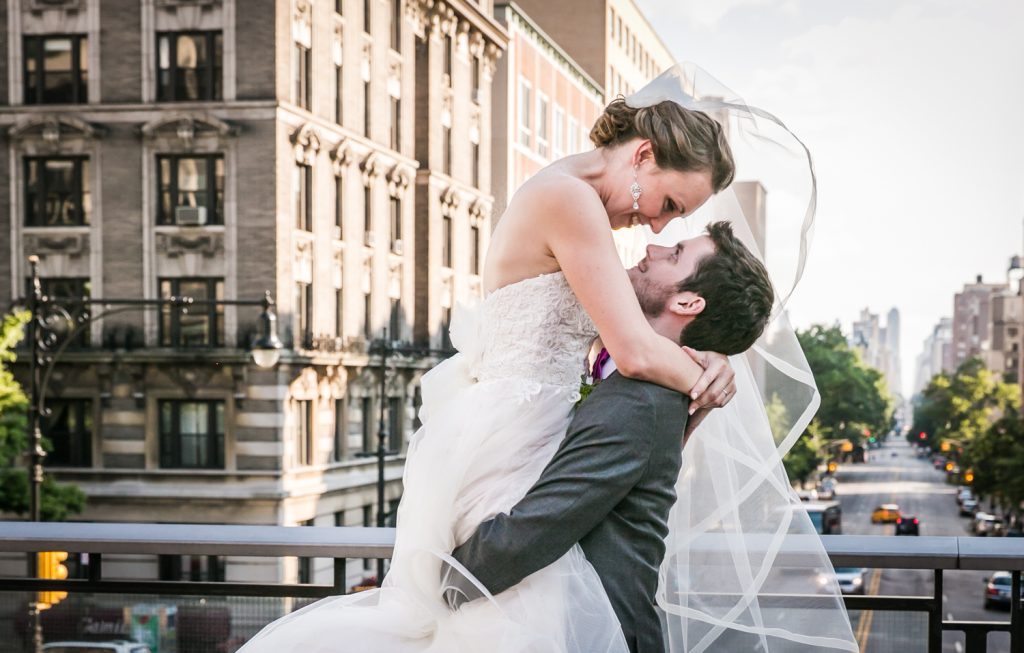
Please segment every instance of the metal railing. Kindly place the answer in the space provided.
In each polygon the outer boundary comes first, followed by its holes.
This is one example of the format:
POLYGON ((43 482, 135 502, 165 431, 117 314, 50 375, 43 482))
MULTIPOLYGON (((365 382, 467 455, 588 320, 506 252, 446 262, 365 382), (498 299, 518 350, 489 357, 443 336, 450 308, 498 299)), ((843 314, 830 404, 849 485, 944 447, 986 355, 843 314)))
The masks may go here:
MULTIPOLYGON (((0 591, 53 591, 170 595, 292 597, 318 598, 346 592, 345 558, 389 558, 392 553, 395 529, 346 527, 328 528, 292 528, 275 526, 0 522, 0 552, 68 551, 89 554, 89 577, 83 579, 49 580, 21 577, 0 577, 0 591), (334 563, 334 584, 282 584, 106 579, 102 573, 103 554, 138 554, 332 558, 334 563)), ((836 535, 821 537, 834 566, 933 571, 934 576, 931 596, 845 596, 848 609, 927 613, 928 621, 928 652, 940 652, 943 632, 964 632, 966 653, 985 652, 988 632, 1009 632, 1012 653, 1024 653, 1024 633, 1021 610, 1021 573, 1024 568, 1024 538, 910 537, 836 535), (1008 570, 1012 575, 1010 621, 971 621, 943 620, 943 572, 955 570, 1008 570)))

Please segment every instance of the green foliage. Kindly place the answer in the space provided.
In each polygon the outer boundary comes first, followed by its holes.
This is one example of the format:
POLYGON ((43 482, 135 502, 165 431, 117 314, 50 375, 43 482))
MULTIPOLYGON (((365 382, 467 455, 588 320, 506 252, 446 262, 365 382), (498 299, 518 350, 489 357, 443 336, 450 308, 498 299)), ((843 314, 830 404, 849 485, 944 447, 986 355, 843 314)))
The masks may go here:
MULTIPOLYGON (((8 367, 15 359, 14 347, 24 338, 24 326, 30 316, 24 311, 5 316, 0 327, 0 512, 26 515, 29 511, 29 484, 24 454, 29 445, 27 434, 27 415, 28 399, 8 367)), ((85 505, 85 494, 75 486, 58 484, 49 476, 45 476, 41 489, 41 518, 46 521, 59 521, 82 511, 85 505)))
POLYGON ((935 450, 943 439, 952 439, 965 443, 972 441, 987 431, 992 424, 1005 414, 1018 411, 1020 407, 1020 392, 1018 386, 1006 383, 998 376, 987 369, 979 359, 973 358, 962 363, 952 376, 941 374, 934 376, 923 391, 915 406, 912 429, 908 436, 911 440, 920 442, 919 433, 924 432, 928 435, 925 441, 935 450))
MULTIPOLYGON (((798 331, 797 335, 814 376, 821 396, 821 406, 807 430, 785 457, 784 462, 791 479, 805 483, 823 460, 824 448, 830 440, 849 439, 856 443, 862 439, 865 430, 879 435, 889 431, 892 418, 892 401, 882 374, 864 364, 855 350, 850 348, 844 335, 838 326, 815 325, 804 331, 798 331)), ((773 398, 768 407, 770 420, 772 415, 773 398)))

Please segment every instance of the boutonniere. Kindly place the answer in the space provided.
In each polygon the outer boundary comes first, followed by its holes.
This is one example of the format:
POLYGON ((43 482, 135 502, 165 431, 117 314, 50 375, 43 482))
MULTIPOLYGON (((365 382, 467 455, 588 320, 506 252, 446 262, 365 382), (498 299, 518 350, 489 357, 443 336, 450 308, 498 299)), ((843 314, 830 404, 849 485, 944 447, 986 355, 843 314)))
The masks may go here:
POLYGON ((585 373, 581 377, 581 382, 579 390, 579 394, 580 398, 576 401, 575 406, 579 406, 586 399, 596 386, 592 377, 585 373))

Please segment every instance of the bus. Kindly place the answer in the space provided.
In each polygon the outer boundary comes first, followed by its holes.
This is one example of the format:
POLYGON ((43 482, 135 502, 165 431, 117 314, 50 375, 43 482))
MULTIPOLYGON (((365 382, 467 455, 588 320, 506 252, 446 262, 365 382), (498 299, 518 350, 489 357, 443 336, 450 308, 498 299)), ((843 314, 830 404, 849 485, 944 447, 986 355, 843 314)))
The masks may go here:
POLYGON ((802 506, 806 509, 815 528, 818 533, 824 535, 842 534, 841 519, 841 509, 839 501, 820 501, 816 502, 802 503, 802 506))

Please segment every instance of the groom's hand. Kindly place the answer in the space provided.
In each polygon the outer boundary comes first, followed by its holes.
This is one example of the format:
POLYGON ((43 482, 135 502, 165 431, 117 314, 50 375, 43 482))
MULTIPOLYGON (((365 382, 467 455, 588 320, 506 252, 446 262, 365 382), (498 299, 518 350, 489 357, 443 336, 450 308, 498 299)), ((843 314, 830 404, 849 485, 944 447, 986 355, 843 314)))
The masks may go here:
POLYGON ((480 598, 484 596, 475 585, 466 578, 464 574, 454 569, 446 562, 442 562, 440 582, 443 599, 450 610, 456 611, 465 603, 480 598))
POLYGON ((727 404, 736 393, 735 374, 730 365, 727 356, 714 352, 701 352, 684 345, 683 349, 704 371, 690 392, 691 401, 689 410, 690 416, 702 409, 718 408, 727 404))

